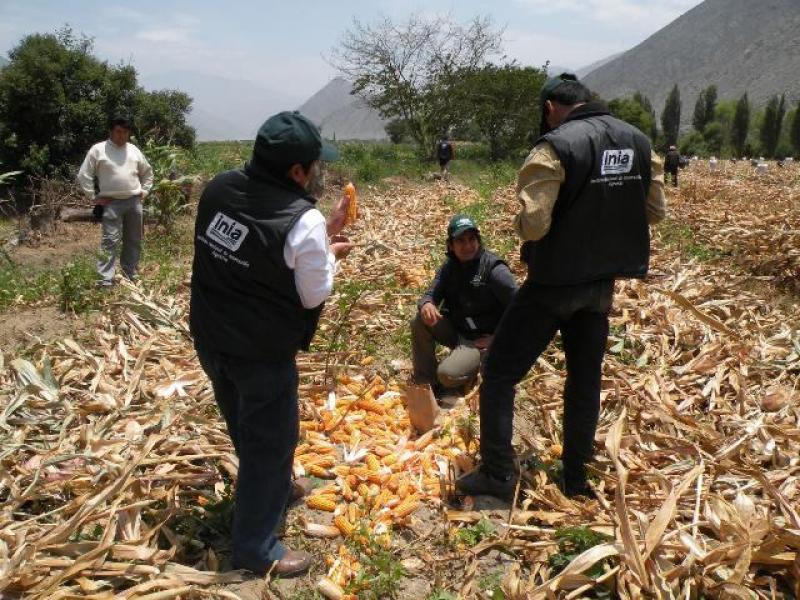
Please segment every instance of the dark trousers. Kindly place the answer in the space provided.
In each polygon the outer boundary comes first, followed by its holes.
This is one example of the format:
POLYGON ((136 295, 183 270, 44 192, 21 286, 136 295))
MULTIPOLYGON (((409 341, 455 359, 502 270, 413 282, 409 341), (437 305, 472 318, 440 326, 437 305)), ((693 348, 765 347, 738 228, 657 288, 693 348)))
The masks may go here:
POLYGON ((678 169, 674 169, 676 170, 668 170, 667 169, 666 174, 670 176, 672 183, 674 187, 678 187, 678 169))
POLYGON ((480 417, 481 453, 484 469, 497 476, 505 476, 515 471, 515 455, 512 444, 515 385, 522 380, 557 332, 561 331, 567 371, 564 393, 563 444, 564 479, 567 485, 579 486, 585 479, 585 463, 592 458, 594 436, 599 416, 601 371, 608 333, 608 313, 611 307, 614 281, 603 281, 571 286, 542 286, 526 281, 515 296, 499 324, 486 361, 480 393, 480 417))
POLYGON ((299 435, 298 386, 297 368, 293 359, 276 362, 255 361, 227 356, 196 346, 201 365, 211 381, 218 406, 224 418, 239 461, 239 467, 236 485, 232 540, 232 561, 234 566, 262 573, 275 561, 282 558, 286 550, 276 536, 290 493, 293 458, 299 435))

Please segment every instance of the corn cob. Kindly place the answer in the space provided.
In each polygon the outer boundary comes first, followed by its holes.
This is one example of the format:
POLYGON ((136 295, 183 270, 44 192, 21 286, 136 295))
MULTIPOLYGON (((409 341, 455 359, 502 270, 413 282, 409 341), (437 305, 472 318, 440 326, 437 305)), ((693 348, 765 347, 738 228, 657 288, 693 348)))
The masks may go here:
POLYGON ((309 508, 330 512, 334 511, 336 507, 336 502, 334 497, 330 495, 316 494, 310 496, 306 499, 306 503, 309 508))
POLYGON ((348 519, 351 523, 355 523, 361 515, 361 512, 357 504, 351 502, 347 507, 347 515, 348 519))
POLYGON ((353 532, 355 528, 353 524, 348 520, 346 516, 342 515, 339 515, 334 518, 333 522, 335 527, 338 528, 342 535, 346 537, 350 536, 353 532))
POLYGON ((385 414, 385 407, 379 403, 375 400, 370 398, 364 397, 357 402, 356 406, 364 410, 380 414, 381 415, 385 414))
POLYGON ((309 475, 319 478, 324 479, 328 479, 332 478, 332 474, 326 469, 318 464, 313 463, 306 466, 306 470, 309 475))
POLYGON ((380 463, 375 455, 371 454, 368 454, 365 459, 365 462, 368 468, 372 471, 378 471, 380 468, 380 463))
POLYGON ((344 194, 349 200, 348 208, 345 223, 347 225, 352 224, 356 221, 358 214, 358 207, 356 190, 354 185, 349 181, 344 188, 344 194))
POLYGON ((410 496, 398 505, 392 512, 393 516, 396 518, 401 519, 406 517, 418 509, 420 505, 420 502, 417 496, 410 496))
POLYGON ((364 483, 360 483, 358 486, 357 490, 359 495, 366 500, 370 495, 370 490, 368 486, 364 483))

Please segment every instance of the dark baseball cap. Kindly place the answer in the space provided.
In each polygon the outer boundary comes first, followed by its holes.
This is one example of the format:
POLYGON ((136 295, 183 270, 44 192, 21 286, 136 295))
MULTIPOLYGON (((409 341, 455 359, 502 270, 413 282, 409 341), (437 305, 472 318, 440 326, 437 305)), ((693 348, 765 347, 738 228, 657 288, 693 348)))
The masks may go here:
POLYGON ((469 217, 465 215, 456 215, 450 220, 447 231, 448 239, 453 239, 456 237, 469 230, 474 230, 479 233, 478 228, 474 221, 469 217))
POLYGON ((560 74, 560 75, 549 78, 542 87, 540 93, 540 99, 543 104, 548 98, 554 93, 556 89, 564 83, 570 81, 577 82, 579 78, 574 74, 565 72, 560 74))
POLYGON ((285 111, 268 118, 258 130, 253 149, 253 159, 268 165, 288 168, 295 163, 307 164, 315 160, 330 161, 338 160, 339 153, 336 147, 322 139, 319 128, 311 121, 297 111, 285 111))

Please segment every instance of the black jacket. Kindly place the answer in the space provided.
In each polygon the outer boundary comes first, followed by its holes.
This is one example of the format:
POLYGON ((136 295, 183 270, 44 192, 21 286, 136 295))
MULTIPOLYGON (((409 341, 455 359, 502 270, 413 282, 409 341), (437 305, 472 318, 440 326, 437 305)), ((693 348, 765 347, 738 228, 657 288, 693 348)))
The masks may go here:
POLYGON ((651 181, 651 148, 647 136, 633 126, 611 116, 601 104, 589 103, 575 109, 560 126, 545 135, 540 141, 547 141, 552 145, 565 171, 565 181, 561 186, 553 211, 551 228, 543 239, 523 244, 523 257, 529 265, 529 280, 546 285, 570 285, 620 277, 643 277, 647 273, 649 261, 649 230, 646 214, 646 200, 651 181))
POLYGON ((195 252, 191 285, 190 327, 196 343, 214 351, 232 356, 264 360, 280 360, 294 357, 300 348, 307 348, 314 333, 321 308, 308 310, 303 307, 294 283, 294 271, 287 267, 283 254, 286 238, 292 227, 306 211, 314 207, 315 200, 293 182, 276 179, 249 164, 245 170, 233 170, 219 174, 206 187, 199 202, 195 228, 195 252))
POLYGON ((517 284, 506 263, 489 251, 481 248, 477 257, 466 263, 461 263, 453 254, 448 254, 448 259, 439 269, 428 290, 419 301, 418 308, 429 301, 438 306, 443 303, 442 309, 460 334, 468 339, 475 339, 483 335, 492 334, 517 289, 517 284))
POLYGON ((666 172, 676 172, 681 164, 680 155, 677 151, 673 150, 667 153, 665 157, 664 167, 666 172))

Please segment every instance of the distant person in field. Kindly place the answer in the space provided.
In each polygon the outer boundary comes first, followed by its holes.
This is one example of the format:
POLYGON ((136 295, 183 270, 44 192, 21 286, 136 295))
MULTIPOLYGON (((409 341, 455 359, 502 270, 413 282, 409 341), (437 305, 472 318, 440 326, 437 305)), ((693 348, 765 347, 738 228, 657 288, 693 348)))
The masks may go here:
POLYGON ((603 104, 591 101, 591 92, 571 74, 564 74, 547 80, 541 91, 542 124, 541 135, 519 172, 516 189, 521 208, 513 224, 523 243, 522 256, 528 266, 528 275, 498 325, 486 360, 480 392, 480 440, 481 466, 455 482, 460 493, 469 495, 486 494, 511 499, 519 475, 512 441, 515 388, 560 330, 566 362, 563 427, 563 493, 569 497, 590 494, 585 465, 592 458, 594 437, 600 410, 601 369, 607 340, 615 279, 645 277, 649 268, 649 225, 665 218, 662 161, 652 150, 647 135, 611 115, 603 104))
POLYGON ((449 164, 454 156, 454 149, 452 144, 449 140, 447 136, 443 136, 437 144, 437 158, 439 162, 441 178, 448 181, 449 173, 449 164))
POLYGON ((668 152, 665 157, 664 166, 665 173, 669 175, 674 187, 678 187, 678 173, 681 166, 681 158, 676 146, 671 145, 668 152))
POLYGON ((438 270, 429 288, 418 302, 418 312, 411 324, 413 369, 415 384, 431 384, 438 397, 457 395, 475 377, 492 339, 496 327, 517 289, 517 284, 507 265, 502 259, 483 247, 479 229, 472 219, 462 214, 451 218, 447 231, 446 248, 447 259, 438 270), (437 343, 450 348, 450 354, 437 365, 436 350, 437 343))
POLYGON ((94 216, 102 222, 101 245, 101 256, 97 266, 100 286, 110 286, 114 285, 115 265, 118 253, 124 276, 131 280, 137 280, 142 243, 143 227, 142 202, 153 186, 153 169, 139 148, 129 142, 132 121, 124 117, 115 117, 110 122, 109 139, 94 145, 88 152, 80 168, 77 179, 84 193, 94 200, 95 205, 94 216))
POLYGON ((267 119, 257 133, 251 161, 243 168, 224 172, 211 179, 199 201, 195 226, 195 251, 191 284, 190 327, 200 364, 210 379, 217 404, 225 420, 239 463, 232 534, 232 566, 280 576, 298 575, 309 568, 313 556, 306 552, 287 549, 278 539, 278 529, 287 505, 310 491, 310 481, 292 481, 292 464, 299 435, 298 374, 295 359, 299 350, 308 350, 324 303, 332 289, 336 260, 346 257, 353 245, 338 236, 344 225, 349 201, 344 195, 326 219, 316 207, 317 196, 322 190, 321 161, 337 160, 338 150, 322 140, 318 127, 298 112, 282 112, 267 119))

